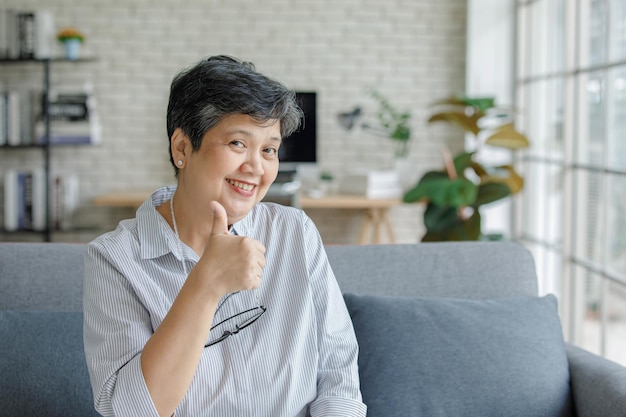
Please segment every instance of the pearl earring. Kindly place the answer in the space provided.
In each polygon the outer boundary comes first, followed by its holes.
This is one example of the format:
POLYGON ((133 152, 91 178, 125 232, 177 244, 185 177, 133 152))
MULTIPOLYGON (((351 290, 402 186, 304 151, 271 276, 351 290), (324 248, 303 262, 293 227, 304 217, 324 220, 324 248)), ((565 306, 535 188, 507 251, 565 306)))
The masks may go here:
POLYGON ((178 160, 177 164, 179 165, 177 166, 182 166, 183 162, 182 160, 178 160))

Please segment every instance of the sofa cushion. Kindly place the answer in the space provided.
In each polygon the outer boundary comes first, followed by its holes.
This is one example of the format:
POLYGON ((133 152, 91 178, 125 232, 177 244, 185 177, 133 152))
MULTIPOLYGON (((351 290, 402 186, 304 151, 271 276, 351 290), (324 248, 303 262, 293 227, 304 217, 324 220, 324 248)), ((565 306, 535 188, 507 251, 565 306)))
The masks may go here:
POLYGON ((363 399, 368 407, 368 417, 443 416, 541 416, 562 417, 572 415, 569 387, 569 372, 561 326, 557 311, 557 302, 555 296, 505 298, 485 300, 369 296, 345 294, 345 300, 353 322, 360 348, 359 369, 363 399))
POLYGON ((82 312, 64 312, 0 311, 0 394, 0 413, 17 416, 97 416, 93 406, 91 388, 84 355, 82 331, 82 312))

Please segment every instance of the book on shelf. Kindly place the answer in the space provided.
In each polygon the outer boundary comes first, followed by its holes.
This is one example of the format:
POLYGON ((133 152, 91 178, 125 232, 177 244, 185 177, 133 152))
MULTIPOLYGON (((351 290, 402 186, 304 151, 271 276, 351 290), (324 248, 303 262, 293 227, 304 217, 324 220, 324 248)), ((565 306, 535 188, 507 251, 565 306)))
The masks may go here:
POLYGON ((4 229, 8 231, 16 231, 25 230, 44 231, 47 225, 46 218, 49 212, 50 226, 52 230, 65 230, 72 227, 72 217, 79 204, 79 181, 77 176, 72 174, 56 175, 51 179, 49 191, 50 203, 48 211, 46 205, 46 177, 43 169, 25 170, 9 169, 4 171, 4 196, 3 200, 4 206, 4 229))
POLYGON ((0 145, 18 146, 23 145, 29 145, 33 143, 33 128, 36 118, 36 104, 38 100, 39 93, 31 90, 22 89, 20 90, 11 90, 0 93, 0 145))
POLYGON ((56 39, 55 33, 54 16, 51 11, 43 10, 18 10, 6 8, 0 8, 0 59, 34 59, 51 58, 56 39))
POLYGON ((402 196, 403 192, 397 171, 393 170, 372 170, 366 172, 358 173, 354 173, 343 175, 339 180, 339 192, 343 194, 364 196, 373 199, 381 199, 398 198, 402 196))
POLYGON ((4 228, 8 231, 16 231, 19 227, 19 198, 17 170, 6 170, 4 173, 4 196, 3 200, 4 212, 4 228))
POLYGON ((42 169, 32 170, 14 170, 10 169, 5 171, 4 176, 4 228, 8 231, 27 230, 44 231, 46 226, 46 198, 45 175, 42 169))
POLYGON ((73 225, 72 220, 75 212, 79 205, 79 177, 73 174, 69 175, 57 175, 53 177, 51 181, 50 196, 51 202, 50 225, 53 230, 66 230, 71 229, 73 225))

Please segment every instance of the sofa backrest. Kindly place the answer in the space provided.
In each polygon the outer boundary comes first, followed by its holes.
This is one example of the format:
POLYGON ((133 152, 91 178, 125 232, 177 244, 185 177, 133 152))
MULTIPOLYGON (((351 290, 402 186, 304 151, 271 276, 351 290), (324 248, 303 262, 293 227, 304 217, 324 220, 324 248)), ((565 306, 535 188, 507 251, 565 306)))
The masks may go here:
POLYGON ((327 246, 328 257, 343 293, 370 294, 397 296, 439 297, 481 299, 515 296, 538 295, 538 287, 534 259, 529 251, 519 243, 507 241, 503 242, 449 242, 391 245, 351 246, 327 246))
POLYGON ((83 258, 85 249, 85 244, 57 243, 0 243, 0 310, 9 310, 24 311, 28 310, 51 311, 82 311, 82 292, 84 268, 83 258))
MULTIPOLYGON (((537 295, 537 281, 534 261, 529 251, 520 244, 511 242, 447 242, 394 245, 346 246, 327 246, 328 256, 342 291, 361 294, 398 295, 432 297, 473 298, 478 299, 522 295, 537 295)), ((81 311, 85 244, 55 243, 0 243, 0 310, 81 311)))
MULTIPOLYGON (((49 416, 95 416, 83 348, 82 331, 82 293, 84 244, 48 243, 0 243, 0 310, 0 314, 0 350, 0 409, 22 417, 49 416), (49 310, 63 313, 50 314, 49 310)), ((328 246, 327 253, 343 292, 367 294, 485 298, 513 295, 533 295, 537 292, 534 264, 529 252, 520 245, 512 243, 472 243, 361 246, 328 246)), ((360 348, 363 356, 369 351, 365 342, 360 348)), ((361 386, 367 392, 367 380, 361 386)), ((365 320, 369 325, 376 321, 365 320)), ((404 322, 391 320, 399 325, 404 322)))

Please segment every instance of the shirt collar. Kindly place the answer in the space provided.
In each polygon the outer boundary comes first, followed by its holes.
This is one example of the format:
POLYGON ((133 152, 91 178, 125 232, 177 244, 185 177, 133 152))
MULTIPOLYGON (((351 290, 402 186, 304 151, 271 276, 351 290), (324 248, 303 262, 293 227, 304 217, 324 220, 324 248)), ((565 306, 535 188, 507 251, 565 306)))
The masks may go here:
POLYGON ((162 187, 153 192, 149 198, 144 201, 137 211, 136 215, 141 258, 146 259, 150 259, 159 257, 172 252, 180 261, 184 257, 180 251, 180 245, 177 244, 177 239, 174 232, 169 225, 156 209, 157 207, 170 199, 176 190, 176 186, 162 187))
POLYGON ((247 233, 250 229, 250 213, 248 213, 244 218, 239 221, 232 224, 230 231, 232 233, 239 236, 245 236, 249 235, 247 233))

